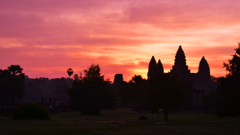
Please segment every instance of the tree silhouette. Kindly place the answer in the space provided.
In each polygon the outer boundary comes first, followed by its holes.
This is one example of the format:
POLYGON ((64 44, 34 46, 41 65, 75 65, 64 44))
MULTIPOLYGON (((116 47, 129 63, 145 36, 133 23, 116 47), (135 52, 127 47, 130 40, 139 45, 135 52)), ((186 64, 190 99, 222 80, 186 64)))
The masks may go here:
POLYGON ((70 96, 70 103, 73 108, 80 111, 82 115, 98 115, 100 114, 100 110, 104 108, 107 109, 112 109, 114 108, 116 103, 116 99, 110 88, 110 85, 106 82, 108 81, 104 81, 104 76, 100 74, 100 69, 99 65, 94 65, 92 64, 88 69, 84 70, 84 78, 80 73, 80 76, 76 75, 75 74, 72 86, 72 87, 68 92, 70 96))
POLYGON ((217 104, 215 108, 215 114, 220 117, 229 116, 235 116, 240 114, 240 43, 237 44, 239 45, 238 48, 234 50, 236 50, 236 52, 233 56, 231 60, 229 60, 229 63, 224 63, 224 66, 229 73, 228 74, 226 77, 222 77, 218 79, 218 81, 220 84, 217 88, 216 90, 221 98, 221 99, 217 104))
POLYGON ((146 103, 147 85, 147 81, 144 79, 143 79, 141 75, 134 75, 130 81, 128 82, 130 83, 124 82, 120 83, 118 93, 117 93, 120 99, 121 106, 122 105, 126 107, 133 106, 134 108, 137 112, 141 112, 145 107, 146 109, 146 103))
POLYGON ((168 115, 171 109, 174 109, 178 107, 184 102, 185 96, 185 90, 186 86, 185 82, 181 79, 180 78, 179 80, 177 75, 171 76, 168 75, 170 74, 159 74, 154 77, 149 79, 149 98, 150 106, 152 110, 152 113, 158 113, 158 111, 161 107, 163 109, 164 115, 164 120, 168 120, 168 115))
POLYGON ((0 70, 0 102, 5 103, 15 102, 19 102, 20 98, 22 98, 25 94, 24 84, 25 74, 23 73, 22 72, 23 69, 18 65, 12 65, 5 70, 0 70))

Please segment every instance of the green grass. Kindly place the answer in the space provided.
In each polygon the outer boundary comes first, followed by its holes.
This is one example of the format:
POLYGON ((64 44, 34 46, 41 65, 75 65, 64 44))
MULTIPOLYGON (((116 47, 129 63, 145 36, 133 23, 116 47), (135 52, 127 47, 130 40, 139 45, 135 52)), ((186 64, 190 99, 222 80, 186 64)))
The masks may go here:
POLYGON ((77 135, 81 134, 85 135, 89 135, 96 134, 94 135, 123 134, 167 134, 165 135, 178 134, 182 135, 191 134, 195 135, 198 134, 208 134, 210 135, 215 134, 219 135, 224 134, 240 134, 240 117, 226 118, 220 119, 215 116, 210 114, 182 112, 180 113, 170 113, 168 122, 164 122, 162 113, 159 115, 148 112, 141 113, 141 114, 133 112, 128 109, 121 109, 114 111, 102 111, 101 116, 81 116, 79 112, 67 112, 56 114, 50 116, 50 120, 14 120, 9 117, 0 117, 0 134, 3 135, 16 134, 33 135, 65 135, 63 134, 72 135, 77 135), (137 119, 142 115, 146 116, 150 120, 145 120, 141 121, 137 119), (109 122, 103 122, 101 121, 111 121, 109 122))

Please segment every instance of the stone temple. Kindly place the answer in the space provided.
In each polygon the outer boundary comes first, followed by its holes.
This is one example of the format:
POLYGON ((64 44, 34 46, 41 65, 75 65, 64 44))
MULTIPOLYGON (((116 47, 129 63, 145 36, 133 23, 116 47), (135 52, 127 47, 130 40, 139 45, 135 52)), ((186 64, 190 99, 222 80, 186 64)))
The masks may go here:
POLYGON ((149 79, 160 73, 164 74, 168 74, 172 75, 177 74, 179 78, 184 79, 187 83, 188 81, 188 87, 187 91, 189 96, 185 102, 189 102, 189 105, 197 106, 201 106, 202 105, 202 101, 204 94, 206 94, 209 92, 214 91, 217 85, 216 82, 212 81, 210 74, 210 68, 208 63, 204 56, 201 59, 199 63, 198 72, 196 73, 191 73, 186 63, 186 57, 181 45, 180 45, 177 51, 175 58, 174 64, 171 69, 169 73, 164 73, 164 68, 162 64, 160 58, 157 63, 153 55, 150 61, 148 69, 148 75, 147 73, 148 79, 149 79))

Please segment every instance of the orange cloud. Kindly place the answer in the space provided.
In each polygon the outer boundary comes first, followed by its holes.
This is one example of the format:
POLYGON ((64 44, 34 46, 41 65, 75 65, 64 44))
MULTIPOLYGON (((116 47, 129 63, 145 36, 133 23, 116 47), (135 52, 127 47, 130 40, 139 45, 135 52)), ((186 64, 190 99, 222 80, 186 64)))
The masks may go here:
POLYGON ((140 74, 145 78, 147 73, 148 63, 153 55, 162 61, 165 71, 168 72, 172 67, 178 46, 181 44, 185 52, 189 68, 193 72, 197 72, 199 62, 202 56, 205 56, 210 66, 212 75, 217 76, 225 75, 225 70, 222 66, 222 63, 230 59, 240 39, 239 35, 240 31, 240 16, 238 13, 240 1, 232 0, 210 1, 206 0, 200 1, 193 1, 187 0, 177 1, 173 0, 165 1, 158 1, 152 0, 146 1, 124 0, 104 0, 100 1, 94 0, 86 1, 72 0, 68 1, 62 0, 51 0, 47 1, 37 0, 0 0, 0 68, 3 69, 12 64, 19 64, 24 68, 24 72, 31 77, 43 77, 55 78, 64 76, 67 77, 66 69, 70 67, 74 69, 74 73, 78 73, 82 71, 92 64, 99 64, 105 77, 113 80, 115 73, 122 73, 125 80, 129 81, 134 74, 140 74))

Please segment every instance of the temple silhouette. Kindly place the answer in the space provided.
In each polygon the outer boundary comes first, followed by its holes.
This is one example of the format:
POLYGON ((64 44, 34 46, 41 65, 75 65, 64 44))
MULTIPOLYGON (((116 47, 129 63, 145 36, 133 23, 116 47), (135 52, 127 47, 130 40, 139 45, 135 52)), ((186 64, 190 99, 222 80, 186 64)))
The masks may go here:
POLYGON ((177 51, 175 58, 174 64, 171 69, 169 73, 164 73, 164 68, 162 64, 160 58, 157 63, 154 56, 153 55, 149 63, 148 72, 147 77, 148 75, 148 80, 149 79, 155 76, 160 73, 161 74, 179 75, 178 76, 178 78, 183 79, 187 82, 188 86, 187 87, 187 92, 189 96, 187 97, 185 105, 189 107, 192 106, 201 106, 203 101, 203 96, 208 93, 212 91, 214 91, 217 86, 217 83, 212 80, 211 77, 210 72, 210 68, 208 63, 204 56, 202 58, 200 61, 197 73, 193 73, 188 69, 188 65, 186 63, 186 57, 181 45, 180 45, 177 51))
MULTIPOLYGON (((169 74, 170 76, 174 75, 178 75, 179 80, 180 79, 184 79, 187 83, 186 92, 187 92, 187 96, 184 104, 181 108, 181 109, 186 110, 200 110, 203 103, 203 97, 210 92, 215 91, 215 90, 218 85, 215 78, 210 75, 210 68, 208 63, 204 56, 201 59, 199 63, 198 71, 197 73, 193 73, 188 69, 188 65, 186 63, 186 57, 181 45, 180 45, 177 51, 172 69, 168 73, 164 73, 164 68, 160 58, 157 63, 156 60, 154 56, 153 55, 149 63, 147 77, 148 75, 148 79, 152 78, 158 74, 169 74)), ((121 74, 115 74, 114 78, 114 82, 113 85, 117 86, 122 84, 123 80, 123 75, 121 74)), ((148 80, 145 80, 145 84, 148 84, 148 80)))

